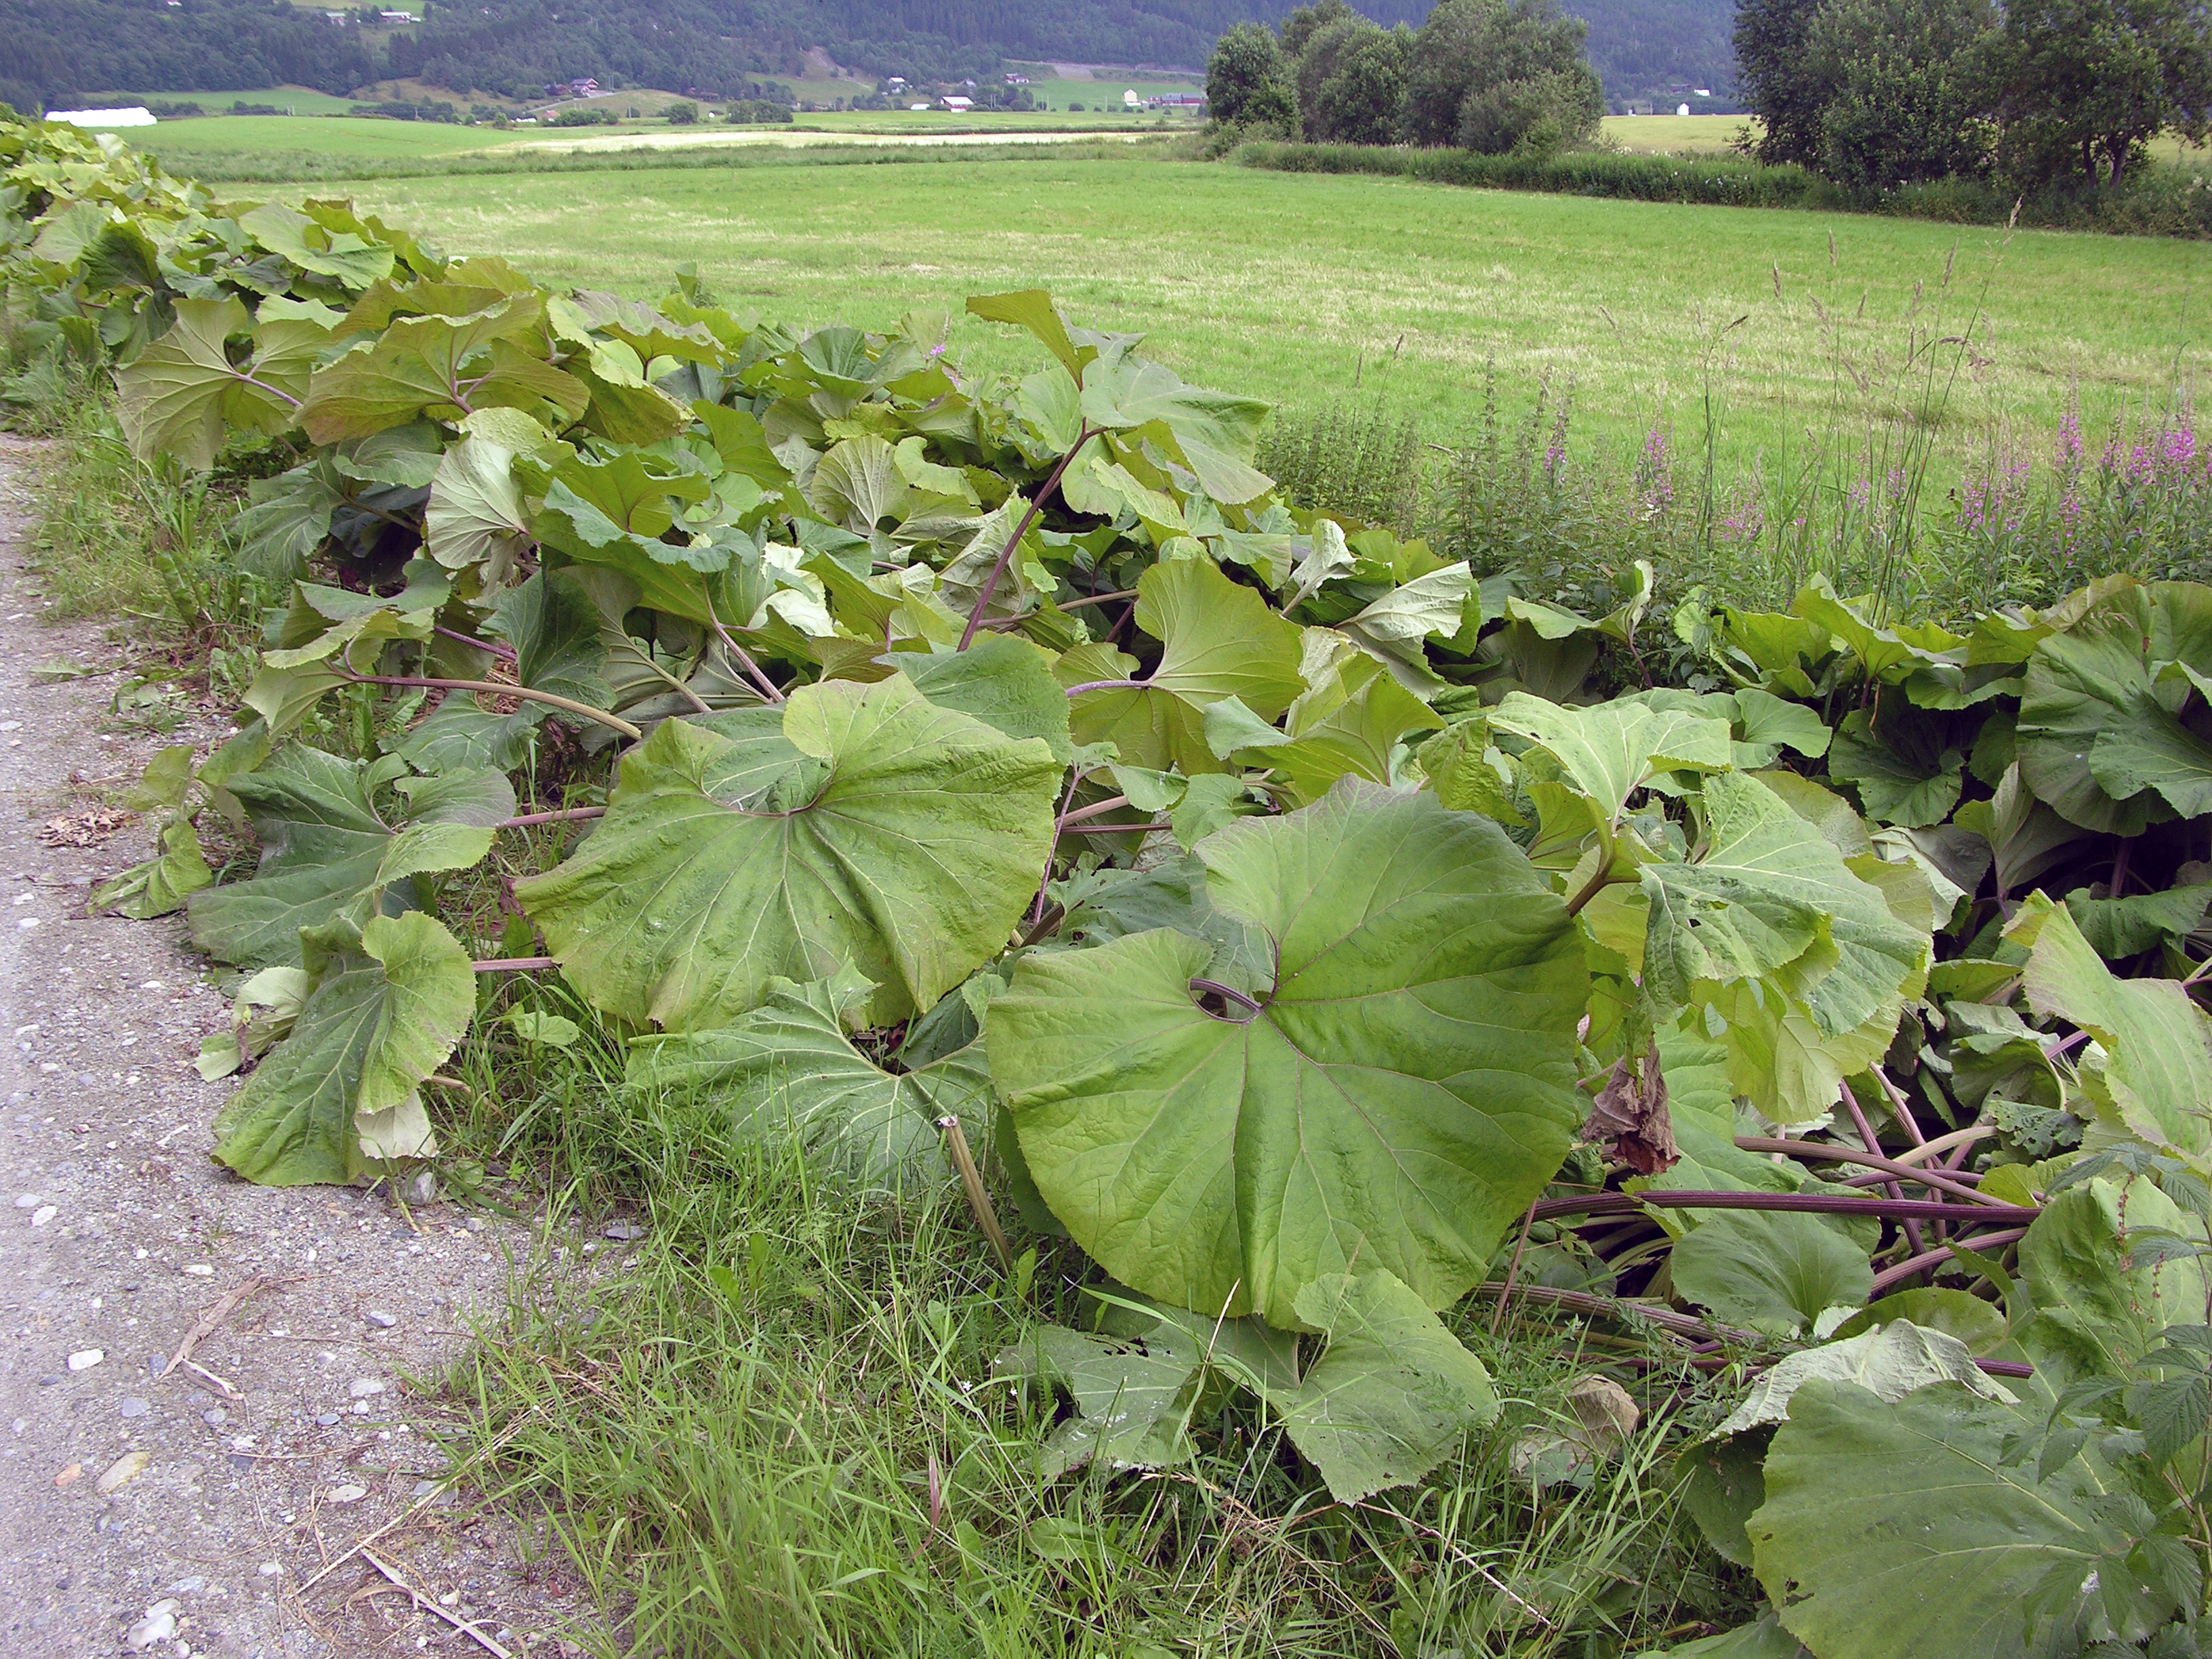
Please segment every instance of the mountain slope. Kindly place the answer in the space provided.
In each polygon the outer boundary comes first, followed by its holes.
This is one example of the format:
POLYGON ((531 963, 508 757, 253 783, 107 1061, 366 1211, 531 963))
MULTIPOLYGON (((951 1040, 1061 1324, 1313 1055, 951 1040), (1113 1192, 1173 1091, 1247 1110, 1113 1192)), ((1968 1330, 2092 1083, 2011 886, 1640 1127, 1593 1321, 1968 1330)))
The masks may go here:
MULTIPOLYGON (((99 90, 126 87, 143 93, 245 90, 290 82, 338 94, 387 76, 415 78, 455 92, 535 97, 544 85, 590 75, 610 88, 646 86, 725 97, 759 95, 763 77, 798 78, 811 47, 866 74, 900 74, 919 82, 994 76, 1006 59, 1199 68, 1221 31, 1249 17, 1274 23, 1291 10, 1290 0, 474 0, 474 3, 428 3, 422 25, 376 31, 275 0, 0 0, 0 99, 63 106, 99 90)), ((1677 83, 1726 84, 1730 0, 1566 0, 1567 8, 1591 22, 1590 54, 1612 96, 1638 95, 1677 83)), ((1430 0, 1356 0, 1362 10, 1386 26, 1421 21, 1430 0)))

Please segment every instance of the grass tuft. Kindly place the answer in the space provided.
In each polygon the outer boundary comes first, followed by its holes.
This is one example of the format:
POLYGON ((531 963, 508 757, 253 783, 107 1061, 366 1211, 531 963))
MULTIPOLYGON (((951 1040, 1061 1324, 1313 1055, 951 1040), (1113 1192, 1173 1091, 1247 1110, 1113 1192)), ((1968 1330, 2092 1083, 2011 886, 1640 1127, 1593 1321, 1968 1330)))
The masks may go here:
POLYGON ((1332 1504, 1250 1397, 1224 1393, 1200 1407, 1190 1462, 1150 1473, 1091 1469, 1045 1486, 1036 1460, 1060 1408, 992 1376, 992 1359, 1038 1319, 1080 1324, 1087 1307, 1075 1251, 1048 1239, 1016 1237, 1039 1259, 1024 1295, 1000 1269, 951 1183, 896 1193, 824 1182, 790 1142, 735 1142, 712 1099, 620 1095, 620 1050, 608 1030, 556 988, 520 986, 507 994, 580 1020, 587 1035, 569 1050, 518 1048, 502 1025, 481 1021, 466 1060, 478 1103, 451 1132, 481 1158, 544 1185, 553 1222, 540 1255, 519 1267, 511 1308, 451 1378, 491 1497, 543 1514, 614 1623, 579 1637, 604 1656, 1093 1656, 1592 1655, 1631 1651, 1662 1632, 1726 1627, 1753 1605, 1751 1588, 1699 1548, 1669 1492, 1668 1462, 1687 1430, 1718 1409, 1715 1383, 1656 1350, 1536 1314, 1492 1337, 1481 1316, 1448 1316, 1497 1378, 1506 1412, 1419 1488, 1388 1492, 1354 1510, 1332 1504), (1647 1425, 1587 1486, 1533 1493, 1510 1473, 1512 1444, 1529 1429, 1564 1421, 1566 1384, 1607 1365, 1640 1397, 1647 1425), (605 1243, 599 1224, 617 1206, 648 1226, 634 1243, 605 1243))

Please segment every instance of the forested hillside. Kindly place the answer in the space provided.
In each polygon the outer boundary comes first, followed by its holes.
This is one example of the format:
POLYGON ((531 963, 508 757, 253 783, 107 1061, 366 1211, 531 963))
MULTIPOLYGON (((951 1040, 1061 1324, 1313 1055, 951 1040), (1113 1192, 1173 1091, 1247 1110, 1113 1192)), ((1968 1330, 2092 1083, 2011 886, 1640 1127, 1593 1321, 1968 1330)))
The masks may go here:
MULTIPOLYGON (((900 74, 921 82, 995 75, 1006 59, 1200 67, 1222 30, 1249 17, 1274 22, 1291 9, 1289 0, 497 0, 466 5, 428 4, 424 23, 387 29, 273 0, 0 0, 0 97, 21 105, 65 106, 93 93, 125 88, 139 93, 245 90, 290 82, 340 94, 386 76, 415 77, 459 93, 534 96, 544 84, 590 75, 609 87, 647 86, 721 96, 757 95, 763 77, 796 78, 813 47, 865 75, 900 74)), ((1590 56, 1613 97, 1637 94, 1677 82, 1711 85, 1728 80, 1729 0, 1571 0, 1567 9, 1591 21, 1590 56)), ((1360 9, 1386 26, 1421 21, 1429 0, 1360 0, 1360 9)))

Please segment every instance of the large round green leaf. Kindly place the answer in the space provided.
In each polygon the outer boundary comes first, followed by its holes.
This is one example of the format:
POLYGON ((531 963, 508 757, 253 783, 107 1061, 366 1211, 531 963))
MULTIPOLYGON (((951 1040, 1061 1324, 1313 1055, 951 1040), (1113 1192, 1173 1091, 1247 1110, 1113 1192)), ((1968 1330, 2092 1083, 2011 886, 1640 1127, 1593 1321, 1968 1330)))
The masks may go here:
POLYGON ((1479 1278, 1501 1236, 1556 1170, 1579 1121, 1574 1053, 1589 982, 1579 939, 1562 904, 1494 823, 1418 796, 1348 780, 1315 805, 1280 818, 1241 822, 1200 843, 1213 907, 1266 936, 1276 969, 1257 1010, 1201 1006, 1212 946, 1182 932, 1150 931, 1087 951, 1026 957, 986 1023, 990 1063, 1041 1193, 1075 1238, 1117 1278, 1155 1297, 1210 1314, 1258 1312, 1279 1328, 1306 1328, 1297 1292, 1326 1275, 1387 1269, 1435 1308, 1458 1297, 1479 1278))
POLYGON ((1923 1387, 1891 1402, 1850 1384, 1818 1379, 1796 1390, 1765 1464, 1766 1501, 1747 1523, 1758 1575, 1788 1629, 1825 1659, 2008 1659, 2030 1652, 2029 1626, 2035 1611, 2058 1612, 2122 1565, 2128 1542, 2112 1515, 2117 1482, 2098 1465, 2078 1456, 2039 1480, 2038 1456, 2008 1462, 2007 1442, 2038 1426, 2027 1414, 1948 1382, 1923 1387))
POLYGON ((2173 813, 2193 817, 2212 808, 2212 743, 2206 740, 2201 697, 2194 714, 2188 708, 2196 675, 2212 670, 2212 596, 2198 583, 2164 582, 2123 586, 2105 595, 2073 629, 2043 638, 2029 659, 2018 720, 2018 757, 2022 775, 2035 793, 2069 821, 2091 830, 2131 836, 2173 813))
POLYGON ((1032 897, 1051 842, 1060 766, 1042 738, 1013 739, 973 717, 931 704, 902 676, 870 685, 834 681, 796 690, 784 709, 749 710, 706 721, 666 720, 623 762, 607 816, 575 857, 515 890, 570 978, 595 1006, 628 1020, 677 1028, 713 1024, 761 1005, 772 979, 820 980, 849 962, 880 987, 868 1005, 868 1022, 883 1025, 927 1007, 1002 946, 1032 897))

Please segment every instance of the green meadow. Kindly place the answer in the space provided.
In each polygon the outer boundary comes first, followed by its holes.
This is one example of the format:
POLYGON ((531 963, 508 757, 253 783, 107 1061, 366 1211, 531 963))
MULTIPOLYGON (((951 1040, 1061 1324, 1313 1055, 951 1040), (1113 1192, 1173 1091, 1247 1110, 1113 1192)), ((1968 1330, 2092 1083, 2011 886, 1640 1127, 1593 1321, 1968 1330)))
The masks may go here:
MULTIPOLYGON (((1449 445, 1480 420, 1491 365, 1506 409, 1528 408, 1540 383, 1572 398, 1571 432, 1620 456, 1664 426, 1687 448, 1717 422, 1719 453, 1737 465, 1778 459, 1814 430, 1881 447, 1899 422, 1930 422, 1955 464, 2001 443, 2041 453, 2077 391, 2085 426, 2160 410, 2203 365, 2212 267, 2202 246, 2172 240, 1954 228, 1919 221, 1480 191, 1379 178, 1282 174, 1161 159, 1147 154, 919 161, 900 165, 624 167, 621 171, 386 179, 282 191, 350 194, 392 222, 438 226, 447 252, 509 256, 544 279, 652 297, 678 263, 692 260, 726 300, 793 323, 884 327, 918 306, 957 310, 968 294, 1042 286, 1088 326, 1147 333, 1152 350, 1194 381, 1254 394, 1301 413, 1381 396, 1449 445)), ((981 324, 957 325, 953 349, 971 370, 1026 363, 1022 344, 981 324)))

